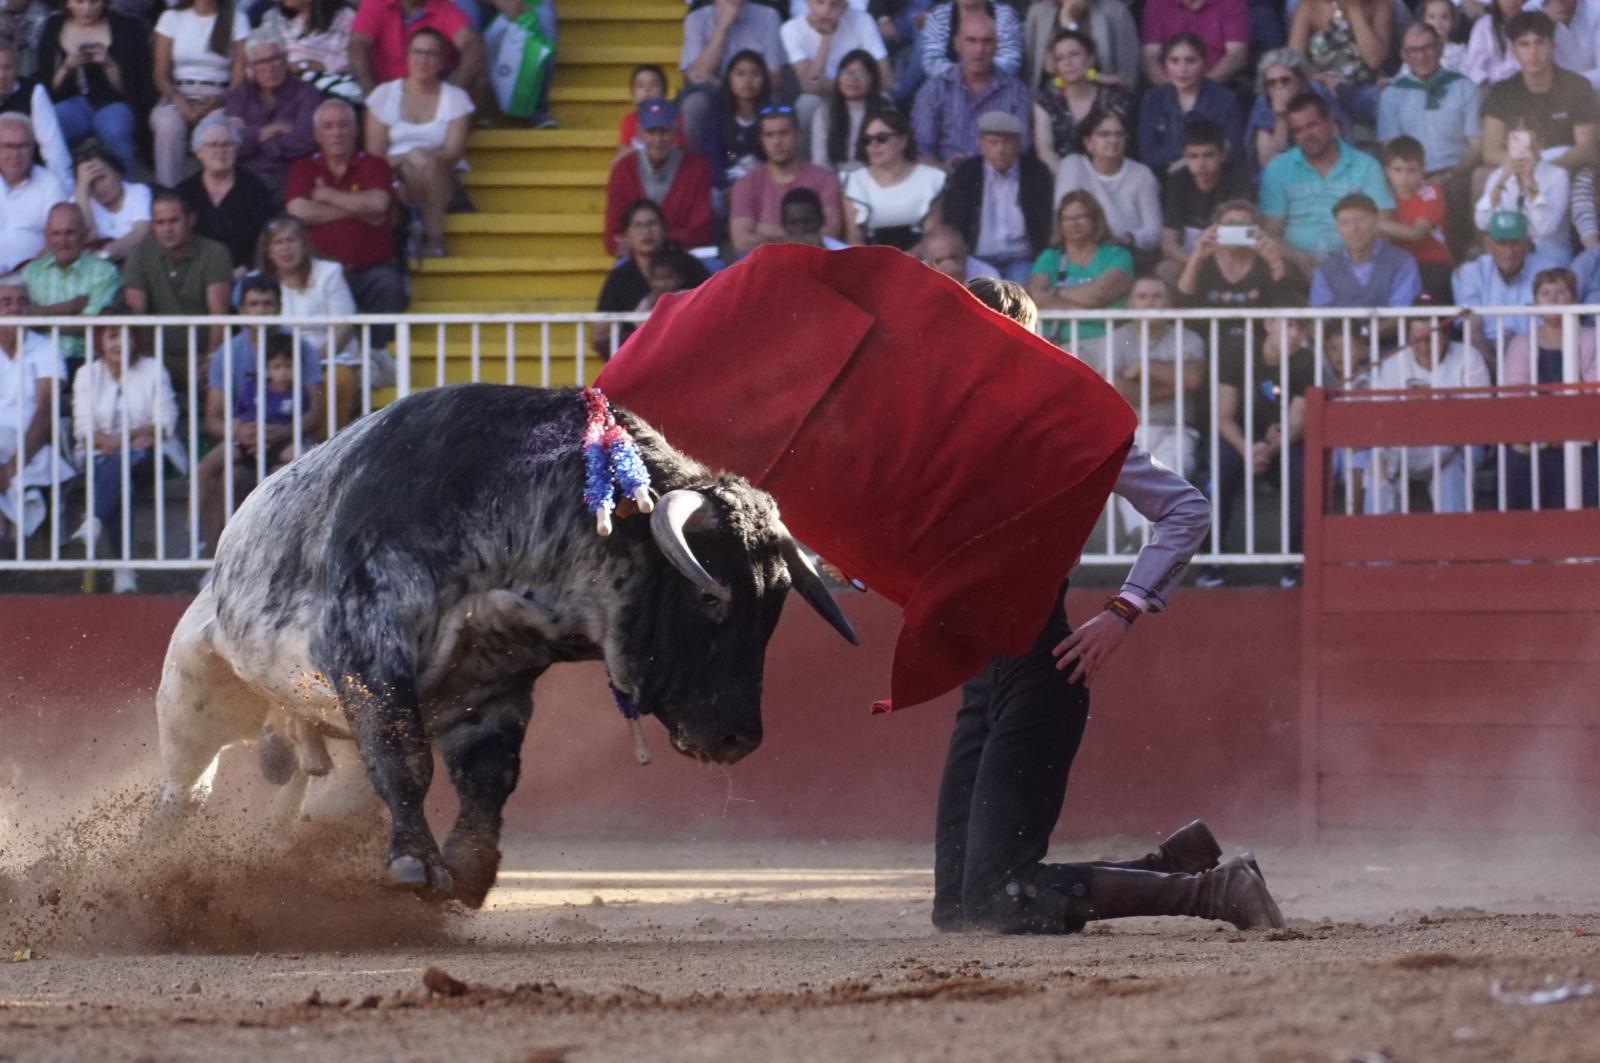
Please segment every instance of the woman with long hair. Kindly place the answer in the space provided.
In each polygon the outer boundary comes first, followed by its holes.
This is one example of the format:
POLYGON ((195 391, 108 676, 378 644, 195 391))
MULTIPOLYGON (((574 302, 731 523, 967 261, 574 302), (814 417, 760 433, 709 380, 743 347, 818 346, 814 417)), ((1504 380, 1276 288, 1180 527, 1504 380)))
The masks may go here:
POLYGON ((1464 74, 1484 88, 1521 72, 1505 30, 1506 24, 1524 10, 1524 0, 1489 0, 1486 11, 1474 24, 1468 38, 1464 74))
MULTIPOLYGON (((1041 310, 1100 310, 1126 307, 1125 297, 1134 282, 1134 262, 1128 250, 1112 241, 1106 216, 1098 200, 1086 190, 1073 190, 1063 195, 1057 209, 1057 235, 1060 246, 1047 249, 1036 259, 1027 289, 1041 310)), ((1075 337, 1080 341, 1105 335, 1106 322, 1092 319, 1076 323, 1075 337)), ((1045 337, 1059 344, 1069 344, 1075 339, 1071 322, 1061 322, 1042 330, 1045 337)))
POLYGON ((732 57, 725 71, 708 113, 699 152, 713 167, 715 188, 725 189, 758 164, 759 131, 757 120, 761 110, 771 102, 773 89, 771 74, 762 55, 755 50, 741 50, 732 57))
POLYGON ((149 112, 151 75, 146 25, 135 19, 108 9, 106 0, 66 0, 64 10, 52 16, 45 24, 39 44, 39 77, 50 93, 63 136, 70 145, 91 134, 115 154, 125 169, 134 163, 136 116, 149 112))
POLYGON ((1080 150, 1079 125, 1092 110, 1114 111, 1131 120, 1132 102, 1127 92, 1090 76, 1097 68, 1099 61, 1097 45, 1091 36, 1076 30, 1061 30, 1051 44, 1048 52, 1055 75, 1036 93, 1033 111, 1035 153, 1054 173, 1058 172, 1062 158, 1080 150))
POLYGON ((881 72, 878 62, 864 49, 855 49, 841 59, 835 78, 834 89, 825 105, 817 109, 810 132, 810 157, 813 162, 833 168, 841 177, 861 165, 856 151, 863 123, 869 114, 883 109, 887 105, 882 91, 881 72))
MULTIPOLYGON (((622 216, 617 236, 627 252, 610 270, 599 294, 596 310, 603 313, 625 313, 637 310, 648 300, 653 303, 652 273, 657 265, 670 269, 676 276, 676 289, 693 288, 710 275, 701 261, 668 238, 665 216, 660 206, 650 199, 641 198, 628 205, 622 216)), ((609 330, 602 327, 594 329, 590 347, 603 359, 612 353, 609 330)), ((632 325, 619 329, 619 341, 633 331, 632 325)))
POLYGON ((918 245, 927 229, 939 223, 939 199, 947 177, 941 169, 917 161, 916 150, 909 119, 896 110, 885 110, 868 116, 858 137, 857 160, 864 165, 846 175, 841 190, 849 208, 845 211, 846 239, 850 245, 882 244, 908 251, 918 245))
POLYGON ((152 79, 160 100, 149 115, 154 139, 154 168, 157 184, 174 188, 184 175, 189 131, 209 114, 222 108, 224 91, 243 84, 245 67, 242 43, 249 31, 248 21, 231 0, 181 0, 162 13, 155 26, 153 42, 152 79))

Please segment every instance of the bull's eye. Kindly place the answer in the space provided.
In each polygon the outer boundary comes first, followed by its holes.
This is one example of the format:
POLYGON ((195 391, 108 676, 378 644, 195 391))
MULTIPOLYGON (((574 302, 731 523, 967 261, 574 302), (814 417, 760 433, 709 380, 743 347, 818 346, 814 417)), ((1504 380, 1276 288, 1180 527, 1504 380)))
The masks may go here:
POLYGON ((699 594, 699 599, 702 605, 709 608, 713 608, 721 604, 721 600, 720 596, 713 592, 708 590, 701 590, 699 594))

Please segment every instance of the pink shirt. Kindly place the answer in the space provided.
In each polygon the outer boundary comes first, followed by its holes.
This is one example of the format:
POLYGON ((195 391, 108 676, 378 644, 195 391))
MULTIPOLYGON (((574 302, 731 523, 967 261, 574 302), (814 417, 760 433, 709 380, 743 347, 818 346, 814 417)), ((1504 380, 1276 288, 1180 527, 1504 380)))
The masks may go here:
MULTIPOLYGON (((1537 358, 1536 345, 1525 331, 1511 337, 1508 341, 1504 357, 1502 385, 1525 385, 1533 383, 1535 375, 1534 368, 1537 358)), ((1595 382, 1600 379, 1600 368, 1597 364, 1597 347, 1595 329, 1582 328, 1578 329, 1580 382, 1595 382)))
POLYGON ((757 224, 781 225, 781 202, 785 194, 796 188, 808 188, 819 194, 826 216, 839 217, 842 212, 840 187, 832 170, 816 164, 801 163, 794 179, 785 185, 772 179, 768 166, 760 165, 733 184, 730 195, 730 218, 753 218, 757 224))
POLYGON ((407 22, 399 0, 362 0, 349 32, 371 38, 370 60, 373 78, 379 84, 406 76, 406 44, 412 34, 423 27, 431 28, 443 34, 450 46, 441 74, 447 77, 459 60, 453 44, 461 29, 470 27, 467 19, 450 0, 425 0, 419 15, 407 22))
POLYGON ((1159 46, 1178 33, 1185 31, 1196 33, 1206 44, 1206 67, 1213 66, 1222 58, 1226 42, 1249 44, 1252 37, 1246 0, 1204 0, 1197 11, 1179 0, 1147 0, 1142 15, 1141 38, 1144 45, 1159 46))

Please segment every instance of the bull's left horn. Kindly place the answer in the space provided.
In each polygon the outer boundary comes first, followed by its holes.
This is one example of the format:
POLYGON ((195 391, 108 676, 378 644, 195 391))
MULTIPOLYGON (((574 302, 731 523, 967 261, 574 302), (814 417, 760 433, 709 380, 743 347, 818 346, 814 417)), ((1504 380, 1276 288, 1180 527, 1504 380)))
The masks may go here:
POLYGON ((731 597, 730 591, 706 571, 694 555, 686 539, 685 530, 693 524, 710 519, 710 501, 698 491, 687 489, 673 489, 662 496, 649 516, 653 539, 676 569, 703 591, 713 594, 726 601, 731 597))
POLYGON ((859 639, 809 558, 780 521, 774 521, 780 538, 782 554, 788 567, 794 588, 815 611, 852 645, 859 645, 859 639))

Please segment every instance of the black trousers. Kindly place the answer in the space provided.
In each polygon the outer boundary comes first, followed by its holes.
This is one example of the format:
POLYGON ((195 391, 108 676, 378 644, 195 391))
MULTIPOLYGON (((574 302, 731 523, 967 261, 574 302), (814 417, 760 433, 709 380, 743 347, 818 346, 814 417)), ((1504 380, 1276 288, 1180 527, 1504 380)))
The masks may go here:
POLYGON ((934 924, 942 929, 990 929, 1005 932, 1066 932, 1081 928, 1083 919, 1074 916, 1087 892, 1089 865, 1043 864, 1050 835, 1060 815, 1070 769, 1086 725, 1089 695, 1082 683, 1069 683, 1049 651, 1071 632, 1059 600, 1032 646, 1019 657, 996 656, 966 685, 949 746, 938 799, 935 847, 934 924))

